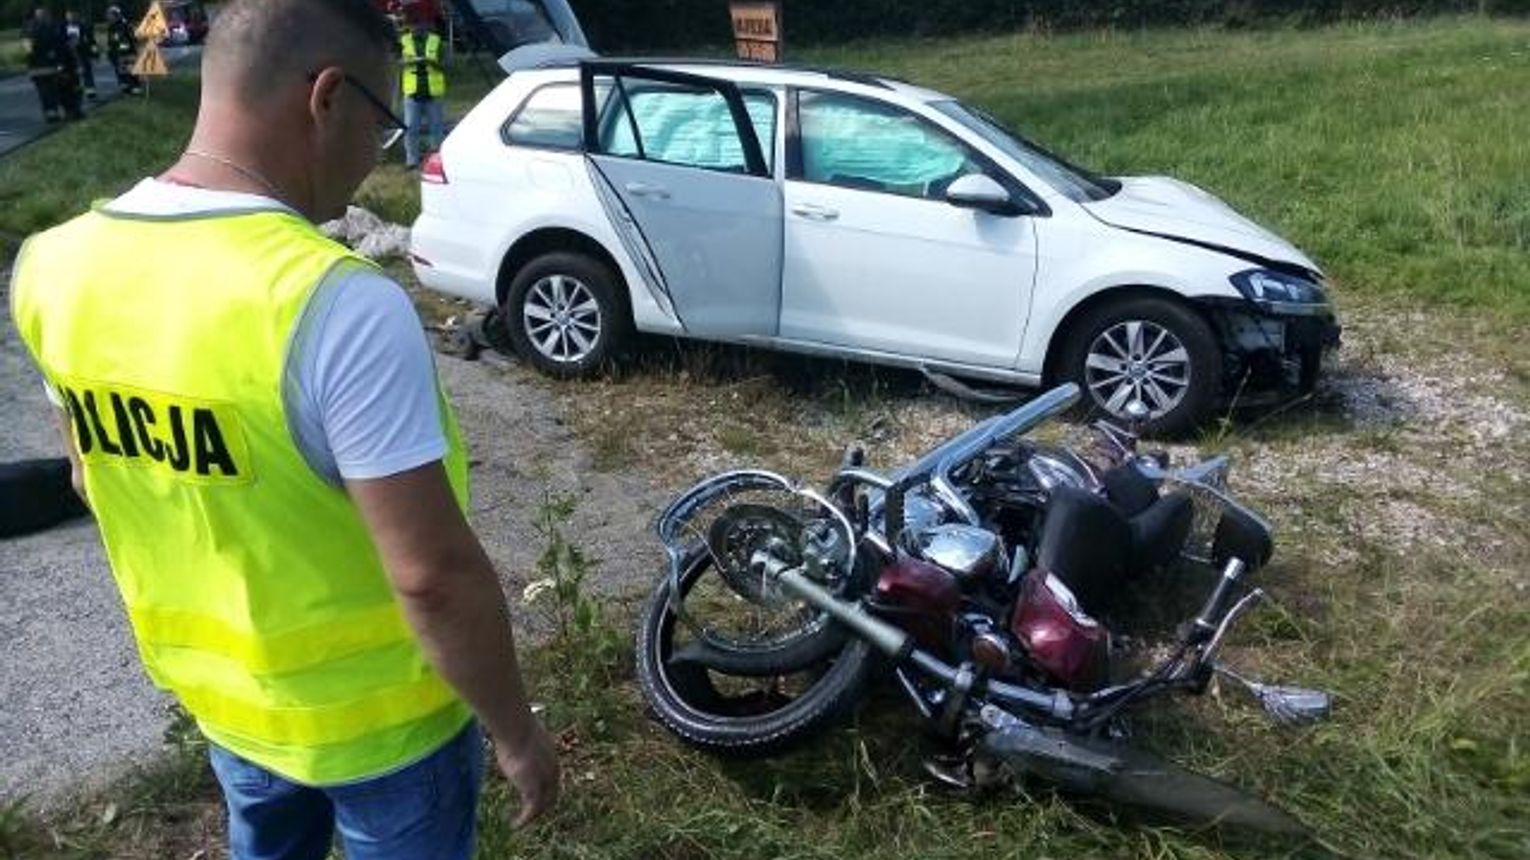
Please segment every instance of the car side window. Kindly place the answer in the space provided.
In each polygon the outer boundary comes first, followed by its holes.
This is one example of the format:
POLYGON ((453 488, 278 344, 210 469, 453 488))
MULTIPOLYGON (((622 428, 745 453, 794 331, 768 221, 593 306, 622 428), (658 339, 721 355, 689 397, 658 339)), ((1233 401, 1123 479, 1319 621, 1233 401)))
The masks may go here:
POLYGON ((582 144, 582 108, 579 86, 574 83, 547 84, 533 92, 504 126, 502 134, 506 144, 555 149, 579 150, 582 144))
POLYGON ((929 122, 901 108, 859 96, 803 90, 798 98, 798 144, 801 156, 791 166, 788 178, 840 187, 936 200, 943 199, 947 186, 964 175, 984 172, 982 166, 964 144, 929 122))
MULTIPOLYGON (((600 120, 601 153, 709 169, 742 172, 747 170, 742 141, 725 98, 717 91, 649 81, 625 81, 622 87, 609 87, 600 120)), ((760 144, 768 168, 773 170, 776 101, 773 94, 763 91, 743 92, 745 107, 760 144)))

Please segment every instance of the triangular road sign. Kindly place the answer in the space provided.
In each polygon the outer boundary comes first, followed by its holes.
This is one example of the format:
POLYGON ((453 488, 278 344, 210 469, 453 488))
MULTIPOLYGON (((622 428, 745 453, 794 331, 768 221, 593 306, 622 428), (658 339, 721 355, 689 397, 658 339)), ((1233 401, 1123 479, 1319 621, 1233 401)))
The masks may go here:
POLYGON ((134 34, 138 40, 156 43, 168 33, 168 23, 161 4, 157 0, 150 5, 147 12, 136 28, 134 34))
POLYGON ((142 47, 131 70, 132 74, 136 76, 163 76, 168 75, 169 71, 162 54, 155 42, 149 41, 142 47))

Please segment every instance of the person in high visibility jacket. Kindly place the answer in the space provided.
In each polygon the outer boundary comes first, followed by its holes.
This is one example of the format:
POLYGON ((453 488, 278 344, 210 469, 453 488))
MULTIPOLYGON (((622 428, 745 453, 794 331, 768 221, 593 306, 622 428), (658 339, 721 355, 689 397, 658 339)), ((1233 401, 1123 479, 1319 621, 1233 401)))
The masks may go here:
POLYGON ((446 89, 446 80, 442 59, 442 39, 426 20, 417 17, 409 31, 403 34, 400 41, 402 69, 401 83, 404 100, 404 116, 408 129, 405 135, 405 167, 416 168, 420 161, 422 137, 425 150, 436 150, 443 138, 443 101, 446 89))
POLYGON ((486 733, 497 765, 521 794, 518 822, 531 821, 556 802, 559 770, 553 744, 530 710, 499 578, 466 520, 466 455, 454 413, 438 385, 428 344, 407 295, 374 264, 322 235, 314 224, 337 217, 403 125, 379 95, 396 86, 397 32, 369 0, 229 0, 213 25, 203 66, 202 103, 190 143, 174 165, 111 201, 25 241, 10 288, 14 322, 57 407, 77 489, 93 511, 147 674, 175 695, 204 732, 228 808, 231 855, 239 860, 325 857, 337 830, 350 859, 470 857, 486 733))

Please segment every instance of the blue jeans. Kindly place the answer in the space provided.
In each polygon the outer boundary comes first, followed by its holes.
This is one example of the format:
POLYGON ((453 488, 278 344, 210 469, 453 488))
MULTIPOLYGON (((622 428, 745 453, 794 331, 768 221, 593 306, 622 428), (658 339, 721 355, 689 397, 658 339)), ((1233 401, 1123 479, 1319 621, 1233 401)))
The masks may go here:
POLYGON ((427 151, 438 148, 443 138, 443 108, 440 99, 417 99, 404 97, 404 119, 408 128, 404 135, 406 165, 412 167, 418 165, 421 153, 420 138, 424 137, 427 151))
POLYGON ((211 764, 223 789, 229 813, 229 835, 232 860, 325 860, 338 830, 347 860, 468 860, 473 854, 476 812, 483 769, 483 739, 475 722, 432 754, 395 772, 353 783, 320 787, 296 784, 215 745, 210 745, 211 764))

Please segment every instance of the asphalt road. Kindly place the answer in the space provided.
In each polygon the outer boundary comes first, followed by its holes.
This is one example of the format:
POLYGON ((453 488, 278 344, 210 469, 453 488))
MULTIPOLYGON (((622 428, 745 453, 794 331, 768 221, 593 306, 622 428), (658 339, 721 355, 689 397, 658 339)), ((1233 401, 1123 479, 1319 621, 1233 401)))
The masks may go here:
MULTIPOLYGON (((44 121, 34 85, 25 74, 0 79, 0 157, 46 133, 53 127, 44 121)), ((86 114, 120 96, 115 76, 109 63, 103 59, 96 61, 95 72, 98 98, 94 103, 87 99, 84 104, 86 114)), ((198 62, 201 54, 200 46, 165 49, 166 61, 172 68, 198 62)))
MULTIPOLYGON (((144 762, 159 750, 169 699, 155 692, 137 664, 136 653, 93 521, 86 520, 27 537, 0 541, 0 634, 4 657, 0 667, 0 799, 28 796, 33 803, 45 803, 67 787, 117 775, 134 762, 144 762)), ((7 405, 6 433, 0 434, 0 462, 61 455, 62 447, 52 418, 53 412, 8 313, 0 324, 0 397, 7 405)))

